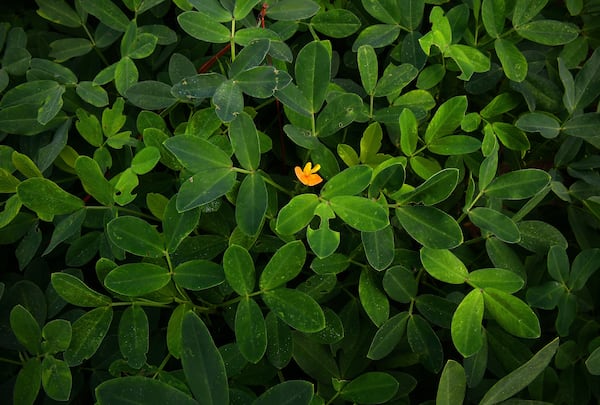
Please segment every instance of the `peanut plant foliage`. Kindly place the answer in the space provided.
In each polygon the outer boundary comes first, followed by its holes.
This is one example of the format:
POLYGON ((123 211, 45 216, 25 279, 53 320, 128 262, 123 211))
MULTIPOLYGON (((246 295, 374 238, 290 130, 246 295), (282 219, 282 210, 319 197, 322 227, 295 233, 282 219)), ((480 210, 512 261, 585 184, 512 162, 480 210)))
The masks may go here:
POLYGON ((190 404, 462 404, 585 404, 600 401, 600 320, 596 318, 600 283, 600 55, 599 0, 66 0, 4 1, 0 9, 0 392, 5 403, 190 404))

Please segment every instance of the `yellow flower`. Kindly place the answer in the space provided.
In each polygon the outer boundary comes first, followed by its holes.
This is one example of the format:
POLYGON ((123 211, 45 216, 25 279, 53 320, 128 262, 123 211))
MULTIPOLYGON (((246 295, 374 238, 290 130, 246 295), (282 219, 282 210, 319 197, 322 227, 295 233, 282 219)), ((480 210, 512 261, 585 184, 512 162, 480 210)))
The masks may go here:
POLYGON ((316 164, 313 168, 311 162, 308 162, 304 167, 304 169, 302 169, 298 166, 295 167, 295 173, 300 182, 308 186, 314 186, 322 182, 324 180, 315 172, 318 172, 320 168, 320 164, 316 164))

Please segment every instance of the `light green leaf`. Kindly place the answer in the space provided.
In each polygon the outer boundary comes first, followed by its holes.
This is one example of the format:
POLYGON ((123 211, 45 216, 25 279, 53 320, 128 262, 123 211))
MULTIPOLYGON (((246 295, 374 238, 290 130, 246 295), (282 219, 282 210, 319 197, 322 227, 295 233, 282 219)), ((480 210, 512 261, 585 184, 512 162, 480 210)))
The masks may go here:
POLYGON ((30 354, 35 355, 40 354, 41 348, 41 342, 42 338, 40 326, 31 313, 22 305, 18 304, 13 307, 10 312, 10 327, 12 332, 19 342, 30 354))
POLYGON ((517 0, 515 3, 512 18, 513 26, 517 27, 526 23, 530 21, 542 11, 547 4, 549 0, 517 0))
POLYGON ((36 12, 44 18, 55 23, 69 27, 74 28, 80 27, 82 25, 82 21, 79 15, 63 0, 37 0, 36 2, 40 8, 36 12))
POLYGON ((114 203, 113 199, 114 189, 113 185, 105 178, 97 162, 85 155, 79 156, 75 162, 75 171, 80 179, 85 191, 97 200, 97 201, 106 206, 110 206, 114 203))
POLYGON ((485 29, 490 36, 497 39, 503 32, 505 15, 505 4, 504 0, 483 0, 481 4, 481 16, 485 29))
POLYGON ((435 249, 424 247, 420 251, 420 255, 421 261, 426 271, 433 277, 441 281, 452 284, 461 284, 468 280, 469 274, 466 267, 458 257, 448 250, 444 249, 435 249))
POLYGON ((52 355, 46 355, 42 361, 42 384, 47 395, 54 400, 59 401, 67 401, 71 395, 72 379, 71 370, 65 361, 54 358, 52 355))
POLYGON ((115 30, 121 32, 125 32, 129 24, 129 18, 123 13, 119 7, 114 4, 111 0, 82 0, 81 5, 85 11, 97 17, 102 23, 115 30))
POLYGON ((35 178, 26 179, 17 186, 17 194, 23 205, 42 216, 46 217, 56 215, 67 214, 76 211, 84 206, 84 202, 80 199, 66 192, 55 183, 48 179, 35 177, 35 178))
POLYGON ((401 29, 398 25, 378 24, 373 24, 362 30, 356 39, 352 46, 352 51, 355 52, 363 45, 368 45, 374 48, 381 48, 392 44, 399 36, 401 29))
POLYGON ((280 211, 277 218, 276 227, 276 231, 284 235, 290 235, 298 232, 308 225, 314 216, 315 209, 320 202, 316 194, 300 194, 292 198, 289 203, 284 206, 280 211))
POLYGON ((496 321, 508 332, 518 337, 529 338, 537 338, 541 335, 539 320, 529 306, 519 299, 503 291, 494 288, 488 287, 483 292, 485 307, 496 321))
POLYGON ((459 171, 454 168, 447 168, 436 173, 412 191, 401 193, 397 193, 392 196, 400 205, 409 202, 421 203, 428 206, 434 205, 447 199, 458 185, 459 171))
POLYGON ((352 227, 360 231, 368 232, 372 232, 385 228, 389 223, 389 219, 386 210, 379 204, 372 200, 356 196, 336 196, 330 199, 331 207, 337 215, 345 222, 352 227))
POLYGON ((405 87, 418 76, 418 70, 411 64, 402 64, 398 66, 390 63, 385 69, 375 88, 374 95, 378 97, 388 96, 395 97, 399 95, 404 87, 405 87))
POLYGON ((466 96, 455 96, 442 104, 431 119, 427 127, 424 137, 425 142, 428 143, 435 139, 452 133, 455 129, 459 127, 466 111, 467 107, 467 100, 466 96))
POLYGON ((88 39, 80 38, 68 38, 56 40, 50 43, 50 51, 48 56, 52 57, 57 62, 63 62, 76 57, 85 55, 93 49, 93 44, 88 39))
POLYGON ((465 371, 459 363, 453 360, 448 360, 442 372, 439 383, 436 398, 436 404, 443 405, 451 405, 463 403, 465 397, 466 385, 466 378, 465 371))
POLYGON ((260 151, 258 133, 253 121, 248 114, 243 113, 231 122, 229 129, 230 140, 235 154, 242 167, 248 170, 256 170, 260 162, 260 151))
MULTIPOLYGON (((494 43, 495 50, 503 68, 506 77, 511 80, 517 82, 522 82, 526 78, 528 70, 528 64, 526 59, 524 56, 514 43, 508 40, 501 38, 497 38, 494 43)), ((493 0, 489 3, 496 3, 493 0)))
POLYGON ((193 135, 178 135, 168 139, 164 142, 164 146, 179 160, 184 167, 194 173, 203 172, 210 172, 216 169, 226 169, 229 171, 233 164, 229 157, 222 149, 206 140, 193 135))
POLYGON ((321 191, 321 197, 327 199, 341 195, 353 195, 358 194, 364 190, 368 186, 371 179, 372 170, 369 166, 363 165, 357 165, 344 170, 333 177, 329 179, 321 191))
POLYGON ((468 283, 476 288, 483 289, 490 287, 500 290, 510 294, 517 292, 524 286, 524 279, 512 271, 498 268, 487 268, 473 271, 469 275, 468 283))
POLYGON ((233 14, 234 18, 238 20, 243 20, 261 0, 236 0, 234 5, 233 14))
POLYGON ((311 0, 281 0, 268 7, 268 16, 274 20, 289 21, 301 20, 309 18, 313 16, 318 12, 320 8, 319 4, 311 0))
POLYGON ((490 58, 476 48, 459 44, 450 45, 450 46, 445 54, 445 56, 451 57, 461 69, 462 73, 459 78, 466 81, 470 80, 474 72, 475 73, 483 73, 489 71, 491 67, 490 58))
POLYGON ((232 289, 238 294, 242 296, 248 295, 254 290, 255 280, 255 274, 254 263, 251 256, 244 247, 237 245, 231 245, 225 252, 223 259, 223 267, 227 281, 232 289))
POLYGON ((479 351, 483 345, 484 337, 481 324, 483 319, 484 309, 484 301, 482 292, 478 289, 474 289, 465 296, 458 306, 452 318, 451 329, 452 340, 457 350, 465 357, 470 357, 479 351))
POLYGON ((418 123, 416 118, 413 112, 409 109, 405 107, 400 115, 399 121, 401 134, 400 143, 400 147, 403 153, 407 156, 412 156, 415 152, 418 140, 418 123))

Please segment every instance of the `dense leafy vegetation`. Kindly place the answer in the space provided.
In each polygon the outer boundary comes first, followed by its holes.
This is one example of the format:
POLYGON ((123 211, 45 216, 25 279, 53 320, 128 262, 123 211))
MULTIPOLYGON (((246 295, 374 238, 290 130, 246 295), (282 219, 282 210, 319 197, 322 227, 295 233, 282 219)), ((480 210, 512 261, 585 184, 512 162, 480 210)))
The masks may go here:
POLYGON ((600 285, 600 153, 600 61, 597 0, 401 0, 36 0, 35 4, 5 1, 0 17, 0 255, 0 391, 19 405, 49 400, 101 404, 322 404, 437 403, 584 404, 600 399, 600 323, 595 317, 600 285))

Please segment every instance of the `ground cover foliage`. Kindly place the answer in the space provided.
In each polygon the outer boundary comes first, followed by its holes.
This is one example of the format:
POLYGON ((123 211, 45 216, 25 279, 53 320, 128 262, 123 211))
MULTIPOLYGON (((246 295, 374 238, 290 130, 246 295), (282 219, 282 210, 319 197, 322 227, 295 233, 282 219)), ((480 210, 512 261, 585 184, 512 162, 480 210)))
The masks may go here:
POLYGON ((3 2, 0 27, 0 255, 0 392, 18 405, 60 402, 112 404, 373 404, 384 403, 581 404, 599 401, 600 325, 595 316, 599 300, 600 145, 599 1, 497 0, 334 0, 38 0, 34 3, 3 2))

